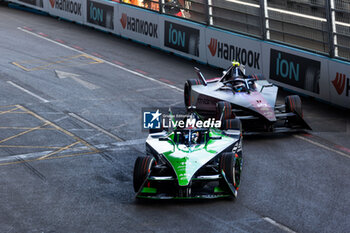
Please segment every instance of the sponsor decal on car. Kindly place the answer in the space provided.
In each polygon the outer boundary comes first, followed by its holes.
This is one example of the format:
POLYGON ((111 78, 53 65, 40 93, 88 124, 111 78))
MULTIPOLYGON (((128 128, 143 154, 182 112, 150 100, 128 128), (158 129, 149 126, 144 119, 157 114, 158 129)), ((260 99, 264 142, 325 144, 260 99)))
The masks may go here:
POLYGON ((320 76, 321 62, 310 59, 292 54, 272 49, 271 48, 270 61, 270 78, 279 82, 283 83, 306 90, 312 92, 319 94, 319 84, 320 76))
POLYGON ((236 45, 229 44, 222 42, 215 38, 211 38, 209 45, 208 43, 208 48, 212 57, 216 57, 220 59, 231 61, 235 60, 236 61, 244 65, 255 68, 256 69, 260 69, 260 53, 244 48, 240 47, 236 45))
POLYGON ((333 86, 338 94, 339 95, 343 95, 345 89, 345 94, 348 98, 350 90, 350 78, 346 76, 346 74, 341 73, 337 72, 336 75, 335 79, 332 82, 333 86))
POLYGON ((197 29, 182 25, 167 21, 165 21, 164 29, 165 31, 164 46, 183 52, 194 56, 199 57, 199 47, 200 35, 200 31, 197 29))
POLYGON ((114 7, 112 6, 89 0, 87 0, 87 21, 92 24, 93 24, 110 29, 114 29, 113 19, 114 17, 114 7))
POLYGON ((138 33, 153 38, 158 38, 158 24, 153 23, 146 20, 140 19, 135 17, 131 17, 126 14, 127 13, 122 13, 122 15, 120 21, 123 29, 138 33))
POLYGON ((81 12, 82 4, 78 2, 69 0, 50 0, 51 9, 52 8, 54 8, 63 11, 73 14, 81 16, 82 14, 81 12))

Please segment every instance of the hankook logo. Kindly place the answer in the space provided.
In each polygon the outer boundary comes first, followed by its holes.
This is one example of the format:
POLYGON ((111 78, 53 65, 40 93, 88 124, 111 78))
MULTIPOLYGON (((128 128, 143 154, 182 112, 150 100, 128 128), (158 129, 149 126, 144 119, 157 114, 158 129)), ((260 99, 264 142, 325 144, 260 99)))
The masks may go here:
POLYGON ((55 4, 55 0, 50 0, 51 7, 54 8, 55 4))
POLYGON ((210 52, 212 56, 215 56, 216 55, 217 47, 217 39, 211 38, 210 44, 208 46, 210 52))
POLYGON ((231 61, 234 60, 239 62, 244 65, 248 65, 249 67, 253 67, 256 69, 260 69, 260 53, 233 45, 221 42, 214 38, 211 38, 208 48, 212 56, 217 58, 231 61))
POLYGON ((148 21, 133 17, 129 17, 126 13, 122 13, 122 15, 120 21, 123 28, 124 29, 131 31, 147 36, 154 38, 158 38, 158 25, 148 21))
POLYGON ((336 73, 336 77, 332 82, 332 83, 338 94, 338 95, 342 95, 346 87, 346 96, 349 96, 350 88, 350 79, 345 76, 347 75, 338 72, 336 73))
POLYGON ((50 3, 51 7, 59 10, 68 12, 69 13, 81 16, 81 3, 75 2, 76 1, 66 0, 50 0, 50 3))

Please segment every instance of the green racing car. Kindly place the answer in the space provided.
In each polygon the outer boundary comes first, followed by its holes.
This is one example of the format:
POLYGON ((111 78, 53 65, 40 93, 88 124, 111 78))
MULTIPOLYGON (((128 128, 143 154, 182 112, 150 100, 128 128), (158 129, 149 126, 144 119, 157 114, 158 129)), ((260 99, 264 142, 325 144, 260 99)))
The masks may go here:
MULTIPOLYGON (((138 199, 202 199, 225 198, 235 198, 240 185, 240 180, 242 168, 242 134, 241 123, 239 119, 225 119, 225 108, 221 112, 221 127, 215 128, 195 127, 199 124, 187 124, 183 127, 174 127, 173 129, 165 130, 151 131, 146 141, 146 146, 147 156, 143 157, 138 157, 135 162, 133 180, 134 190, 138 199)), ((184 121, 192 123, 200 121, 202 119, 195 111, 191 111, 184 121)))

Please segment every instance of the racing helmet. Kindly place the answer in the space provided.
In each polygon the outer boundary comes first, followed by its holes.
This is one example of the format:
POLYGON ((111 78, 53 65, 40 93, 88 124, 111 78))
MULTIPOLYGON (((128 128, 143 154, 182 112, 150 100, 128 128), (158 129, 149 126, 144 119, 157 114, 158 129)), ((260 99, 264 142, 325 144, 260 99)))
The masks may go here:
POLYGON ((197 144, 198 142, 199 136, 199 132, 192 132, 191 137, 191 141, 192 143, 197 144))
POLYGON ((199 132, 197 131, 188 130, 184 130, 182 133, 185 145, 186 144, 198 144, 199 142, 199 132))
POLYGON ((238 83, 240 84, 236 84, 234 87, 235 91, 238 92, 242 92, 246 90, 244 89, 246 89, 244 84, 242 83, 238 83))
POLYGON ((234 62, 236 61, 232 62, 231 78, 234 79, 244 76, 244 72, 241 70, 244 70, 244 67, 241 66, 239 62, 234 62))

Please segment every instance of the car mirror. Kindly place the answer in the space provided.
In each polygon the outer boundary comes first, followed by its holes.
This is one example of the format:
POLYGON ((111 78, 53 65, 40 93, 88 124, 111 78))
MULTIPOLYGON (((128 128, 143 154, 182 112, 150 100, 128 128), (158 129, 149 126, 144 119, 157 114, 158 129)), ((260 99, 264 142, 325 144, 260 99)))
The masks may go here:
POLYGON ((161 137, 160 136, 159 141, 168 141, 168 137, 161 137))
POLYGON ((210 139, 213 140, 219 140, 223 138, 220 136, 211 136, 210 139))

